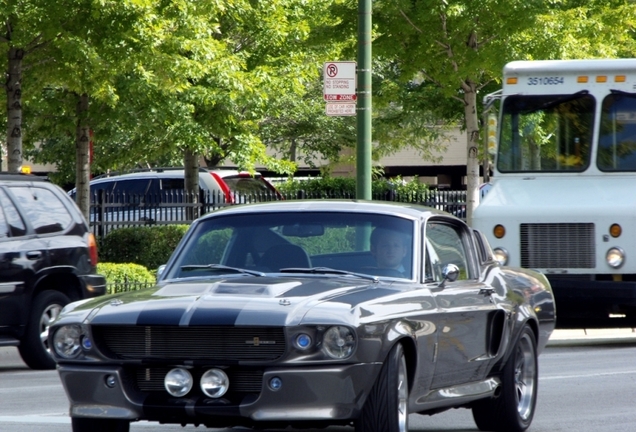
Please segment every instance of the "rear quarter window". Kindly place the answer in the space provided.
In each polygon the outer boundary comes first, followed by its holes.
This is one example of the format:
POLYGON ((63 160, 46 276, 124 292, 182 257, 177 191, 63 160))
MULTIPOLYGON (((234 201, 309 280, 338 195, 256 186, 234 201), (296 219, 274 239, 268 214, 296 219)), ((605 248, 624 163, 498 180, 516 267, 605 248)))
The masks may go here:
POLYGON ((0 203, 8 228, 8 236, 16 237, 24 235, 26 232, 26 227, 18 211, 4 190, 0 189, 0 203))
POLYGON ((51 190, 45 188, 35 187, 18 186, 9 188, 25 212, 25 216, 29 221, 33 227, 34 231, 39 234, 51 233, 63 231, 71 225, 73 218, 64 204, 51 190))

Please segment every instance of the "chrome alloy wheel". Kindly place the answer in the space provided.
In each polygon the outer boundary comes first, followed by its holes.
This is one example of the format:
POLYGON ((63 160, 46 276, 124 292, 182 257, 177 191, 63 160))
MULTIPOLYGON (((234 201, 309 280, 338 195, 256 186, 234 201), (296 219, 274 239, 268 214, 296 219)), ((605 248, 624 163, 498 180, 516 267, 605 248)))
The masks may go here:
POLYGON ((397 390, 398 427, 400 432, 407 432, 408 426, 408 412, 407 408, 408 398, 408 391, 407 370, 405 357, 401 356, 398 363, 397 390))
POLYGON ((529 334, 524 334, 517 346, 515 355, 516 357, 514 369, 514 381, 516 392, 517 407, 519 415, 523 420, 527 420, 532 413, 532 406, 536 390, 537 378, 537 365, 532 342, 529 334))
POLYGON ((49 304, 44 310, 40 318, 39 327, 40 340, 43 346, 46 351, 50 352, 50 349, 48 341, 49 329, 51 325, 58 317, 64 306, 57 304, 49 304))

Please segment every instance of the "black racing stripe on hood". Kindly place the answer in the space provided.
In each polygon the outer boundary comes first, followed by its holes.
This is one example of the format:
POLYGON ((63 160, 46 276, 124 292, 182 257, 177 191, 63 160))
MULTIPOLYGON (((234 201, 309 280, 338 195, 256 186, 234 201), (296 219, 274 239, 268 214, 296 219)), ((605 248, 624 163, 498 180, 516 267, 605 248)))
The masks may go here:
POLYGON ((344 287, 352 286, 350 281, 344 282, 341 280, 337 282, 332 280, 330 281, 325 281, 325 279, 320 279, 316 280, 305 280, 303 284, 289 290, 280 296, 285 297, 306 297, 313 296, 344 287))
POLYGON ((194 312, 189 321, 189 325, 235 325, 238 317, 243 308, 234 306, 225 303, 222 307, 215 305, 200 305, 194 312))
POLYGON ((397 291, 389 289, 381 288, 371 288, 339 296, 331 300, 333 302, 344 303, 348 304, 352 307, 356 306, 361 303, 378 298, 393 294, 397 291))
POLYGON ((168 308, 156 309, 152 308, 141 311, 137 319, 137 325, 179 325, 181 318, 185 312, 185 308, 178 308, 168 308))

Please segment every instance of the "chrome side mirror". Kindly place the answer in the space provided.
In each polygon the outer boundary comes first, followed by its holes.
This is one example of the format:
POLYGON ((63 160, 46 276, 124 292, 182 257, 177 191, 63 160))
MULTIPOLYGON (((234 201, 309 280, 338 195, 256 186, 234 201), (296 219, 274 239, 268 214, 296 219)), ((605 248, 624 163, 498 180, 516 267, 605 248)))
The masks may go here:
POLYGON ((451 263, 444 266, 442 270, 442 275, 443 279, 439 286, 442 289, 447 281, 452 282, 456 281, 458 279, 460 271, 457 265, 451 263))
POLYGON ((164 271, 166 267, 165 263, 164 265, 160 265, 157 270, 156 277, 158 281, 160 277, 164 271))

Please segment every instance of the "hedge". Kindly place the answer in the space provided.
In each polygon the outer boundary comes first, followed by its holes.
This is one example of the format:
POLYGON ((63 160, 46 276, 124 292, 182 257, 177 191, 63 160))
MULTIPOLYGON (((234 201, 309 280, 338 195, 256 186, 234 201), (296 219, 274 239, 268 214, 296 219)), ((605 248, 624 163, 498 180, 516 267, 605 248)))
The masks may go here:
POLYGON ((106 263, 132 263, 141 265, 153 272, 161 265, 166 263, 190 225, 174 225, 161 225, 120 228, 111 232, 100 242, 99 251, 100 261, 106 263))
POLYGON ((154 285, 156 281, 155 276, 145 267, 141 265, 132 263, 98 263, 97 272, 105 276, 107 283, 108 294, 111 294, 119 292, 136 290, 154 285))

